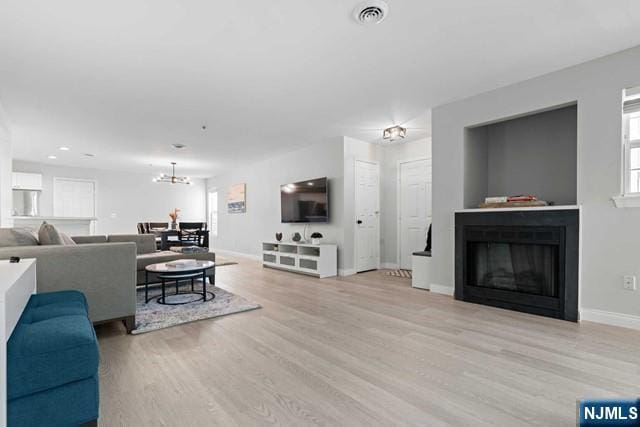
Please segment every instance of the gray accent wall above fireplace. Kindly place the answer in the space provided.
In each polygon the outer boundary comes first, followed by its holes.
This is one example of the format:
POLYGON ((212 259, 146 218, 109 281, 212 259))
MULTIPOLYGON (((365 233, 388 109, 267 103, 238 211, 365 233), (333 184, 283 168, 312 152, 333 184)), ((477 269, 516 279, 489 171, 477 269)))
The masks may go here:
POLYGON ((640 327, 640 292, 625 290, 622 281, 624 275, 640 275, 638 253, 640 209, 617 209, 612 201, 612 197, 620 194, 622 171, 622 93, 624 88, 640 85, 640 46, 622 52, 435 108, 432 115, 433 127, 433 233, 434 241, 432 283, 443 292, 453 288, 454 280, 454 211, 464 208, 465 157, 464 142, 464 128, 511 118, 561 105, 569 105, 577 102, 577 204, 581 206, 581 222, 583 233, 581 253, 581 319, 640 327))
POLYGON ((575 205, 577 196, 577 105, 570 105, 539 112, 535 112, 519 117, 465 129, 464 145, 465 151, 465 208, 475 208, 488 196, 497 196, 527 194, 535 195, 540 199, 560 205, 575 205))

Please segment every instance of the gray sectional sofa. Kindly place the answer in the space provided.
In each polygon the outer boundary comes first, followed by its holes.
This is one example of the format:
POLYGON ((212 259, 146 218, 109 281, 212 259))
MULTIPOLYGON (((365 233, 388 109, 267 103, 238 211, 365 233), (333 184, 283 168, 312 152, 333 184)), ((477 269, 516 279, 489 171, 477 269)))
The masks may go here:
POLYGON ((37 293, 67 290, 78 290, 85 294, 88 301, 90 319, 95 323, 122 319, 130 332, 135 326, 136 300, 136 244, 131 242, 108 244, 19 246, 0 247, 0 259, 7 259, 13 256, 24 258, 36 258, 37 293))
MULTIPOLYGON (((99 323, 116 320, 123 320, 129 332, 135 328, 136 298, 136 286, 145 284, 145 267, 150 264, 164 262, 182 258, 202 259, 215 261, 215 253, 185 254, 168 251, 156 251, 154 235, 112 235, 108 236, 85 236, 71 237, 76 244, 60 245, 25 245, 2 246, 0 241, 0 259, 8 259, 13 256, 37 259, 37 293, 65 290, 78 290, 84 293, 88 301, 90 319, 95 323, 99 323)), ((150 283, 156 282, 155 275, 149 275, 150 283)))
MULTIPOLYGON (((149 234, 132 234, 134 235, 84 236, 76 236, 71 238, 79 245, 113 243, 134 242, 136 245, 136 285, 141 286, 145 284, 145 267, 152 264, 161 263, 183 258, 216 261, 214 252, 200 253, 179 253, 171 251, 160 251, 156 250, 156 246, 155 235, 149 234)), ((155 274, 149 274, 149 279, 150 283, 154 283, 158 282, 155 274)), ((208 270, 207 277, 211 277, 215 272, 212 270, 208 270)))

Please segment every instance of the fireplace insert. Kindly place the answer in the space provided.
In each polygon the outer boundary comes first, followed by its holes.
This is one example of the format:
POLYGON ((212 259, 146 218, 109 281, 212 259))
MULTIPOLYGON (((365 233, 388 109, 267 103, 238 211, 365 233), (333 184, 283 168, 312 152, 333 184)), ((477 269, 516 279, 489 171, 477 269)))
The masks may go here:
POLYGON ((472 212, 456 212, 456 298, 462 300, 569 320, 577 321, 578 271, 578 210, 551 210, 506 212, 502 211, 472 212))

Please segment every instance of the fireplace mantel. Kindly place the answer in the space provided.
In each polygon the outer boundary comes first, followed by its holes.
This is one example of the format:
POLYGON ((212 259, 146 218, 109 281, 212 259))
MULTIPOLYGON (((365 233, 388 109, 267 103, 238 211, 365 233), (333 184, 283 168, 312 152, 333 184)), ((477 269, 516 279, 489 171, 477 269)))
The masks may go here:
POLYGON ((525 207, 503 208, 483 208, 461 209, 455 211, 455 213, 469 213, 478 212, 487 213, 498 212, 521 211, 542 211, 565 210, 579 210, 582 208, 578 205, 553 205, 551 206, 525 207))

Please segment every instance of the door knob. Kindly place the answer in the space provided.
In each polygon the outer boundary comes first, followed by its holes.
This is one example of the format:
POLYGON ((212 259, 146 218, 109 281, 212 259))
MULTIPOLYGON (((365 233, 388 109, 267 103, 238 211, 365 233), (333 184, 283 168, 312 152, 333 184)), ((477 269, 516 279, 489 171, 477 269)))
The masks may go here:
POLYGON ((363 221, 361 220, 357 220, 357 224, 359 225, 363 223, 363 221))

